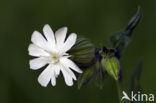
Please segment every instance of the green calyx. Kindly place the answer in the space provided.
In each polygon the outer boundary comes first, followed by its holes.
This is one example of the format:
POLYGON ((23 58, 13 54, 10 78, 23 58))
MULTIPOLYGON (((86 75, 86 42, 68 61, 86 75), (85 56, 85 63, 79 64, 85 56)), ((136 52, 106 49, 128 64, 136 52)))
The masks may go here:
POLYGON ((94 58, 95 47, 91 42, 90 40, 84 37, 80 36, 78 36, 78 38, 76 42, 76 43, 69 52, 70 55, 72 55, 71 58, 72 60, 79 64, 89 64, 94 58))
POLYGON ((110 75, 116 80, 120 79, 119 78, 120 64, 118 58, 113 55, 116 53, 112 52, 106 52, 108 53, 105 52, 100 53, 102 54, 102 58, 101 62, 102 66, 102 69, 107 71, 109 75, 110 75))

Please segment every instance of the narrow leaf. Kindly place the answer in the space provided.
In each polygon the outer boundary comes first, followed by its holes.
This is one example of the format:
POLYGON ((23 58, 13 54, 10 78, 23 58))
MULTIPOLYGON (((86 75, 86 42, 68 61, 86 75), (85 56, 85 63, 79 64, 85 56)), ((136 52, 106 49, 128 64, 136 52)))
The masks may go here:
POLYGON ((140 60, 134 69, 133 73, 132 74, 130 79, 129 86, 128 86, 130 91, 136 91, 134 90, 138 91, 139 90, 140 92, 141 88, 140 83, 139 83, 141 75, 143 62, 141 61, 140 60))
POLYGON ((83 86, 89 83, 90 81, 90 79, 91 81, 94 75, 94 71, 93 68, 88 68, 85 70, 84 71, 80 76, 78 82, 78 87, 79 89, 83 86))
POLYGON ((96 79, 95 77, 97 86, 98 87, 101 89, 104 87, 104 81, 106 77, 106 70, 104 70, 103 71, 101 62, 97 61, 95 65, 96 71, 96 79))
POLYGON ((132 17, 127 26, 125 29, 126 34, 127 36, 131 36, 132 33, 135 28, 138 24, 142 16, 142 10, 139 6, 137 13, 132 17))
POLYGON ((140 7, 139 7, 137 12, 131 19, 128 24, 123 31, 117 32, 113 34, 112 35, 110 38, 110 42, 112 47, 117 49, 118 53, 119 57, 120 55, 123 51, 128 45, 130 43, 132 34, 134 30, 138 24, 140 20, 142 15, 142 11, 140 7))

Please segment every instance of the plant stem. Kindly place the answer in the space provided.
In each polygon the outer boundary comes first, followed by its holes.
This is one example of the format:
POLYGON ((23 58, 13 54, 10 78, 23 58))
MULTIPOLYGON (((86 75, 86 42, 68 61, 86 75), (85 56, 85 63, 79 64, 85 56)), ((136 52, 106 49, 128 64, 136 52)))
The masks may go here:
POLYGON ((123 97, 123 93, 124 89, 123 86, 122 81, 116 81, 117 90, 118 94, 118 98, 119 102, 117 103, 132 103, 129 101, 124 101, 126 100, 121 101, 122 97, 123 97))
POLYGON ((122 93, 123 89, 120 81, 117 81, 116 83, 118 95, 118 99, 119 103, 125 103, 121 101, 122 95, 122 93))

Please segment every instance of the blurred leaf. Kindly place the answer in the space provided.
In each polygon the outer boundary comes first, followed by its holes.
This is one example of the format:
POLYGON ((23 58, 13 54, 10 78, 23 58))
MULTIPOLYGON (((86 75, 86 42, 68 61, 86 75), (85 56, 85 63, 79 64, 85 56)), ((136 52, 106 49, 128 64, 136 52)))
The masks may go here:
POLYGON ((95 65, 96 71, 96 76, 95 80, 96 78, 96 83, 99 88, 102 89, 104 85, 104 80, 106 75, 104 74, 106 74, 106 70, 102 70, 102 66, 101 62, 97 61, 95 65))
POLYGON ((127 47, 130 42, 131 38, 128 36, 126 36, 124 32, 116 32, 118 33, 114 33, 111 38, 111 41, 114 41, 112 43, 112 47, 116 48, 120 55, 122 51, 127 47))
POLYGON ((122 52, 127 46, 130 42, 132 34, 132 33, 136 27, 140 20, 142 15, 142 11, 140 7, 139 7, 137 12, 131 19, 126 27, 123 31, 117 32, 113 34, 112 35, 110 38, 110 42, 113 48, 116 48, 118 51, 118 56, 119 54, 119 57, 122 52))
POLYGON ((131 36, 132 33, 135 28, 139 22, 142 16, 142 11, 140 7, 139 6, 137 13, 132 17, 127 26, 125 30, 127 36, 131 36))
POLYGON ((71 59, 74 61, 79 64, 87 64, 91 62, 94 58, 95 47, 94 46, 89 39, 85 38, 81 36, 78 36, 78 38, 76 42, 76 43, 69 52, 70 55, 72 55, 71 59))
POLYGON ((118 80, 119 76, 120 66, 120 64, 117 58, 115 57, 112 57, 108 58, 103 58, 102 61, 102 65, 103 69, 106 69, 109 74, 116 80, 118 80))
POLYGON ((110 40, 112 47, 117 47, 119 44, 119 42, 121 38, 124 34, 124 32, 117 32, 113 34, 112 35, 110 39, 110 40))
POLYGON ((84 70, 83 74, 81 74, 78 82, 78 87, 79 89, 83 86, 87 84, 92 80, 94 79, 95 82, 97 86, 101 89, 103 88, 104 84, 104 80, 106 76, 106 69, 104 72, 102 69, 101 64, 98 60, 94 65, 91 65, 93 66, 84 70))
POLYGON ((141 61, 139 61, 132 74, 130 80, 128 88, 129 86, 128 90, 129 88, 129 91, 141 91, 141 87, 139 83, 141 75, 143 62, 141 61))
POLYGON ((94 73, 94 71, 92 67, 88 68, 85 70, 84 71, 80 76, 79 80, 78 81, 78 87, 79 89, 83 86, 90 82, 90 81, 93 77, 94 73))

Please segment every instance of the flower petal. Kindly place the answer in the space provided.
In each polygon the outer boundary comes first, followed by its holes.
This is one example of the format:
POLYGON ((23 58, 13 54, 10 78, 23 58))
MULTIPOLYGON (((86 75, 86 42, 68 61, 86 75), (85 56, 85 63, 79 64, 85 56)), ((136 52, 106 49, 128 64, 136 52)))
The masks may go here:
POLYGON ((34 31, 31 38, 31 41, 36 45, 43 49, 47 49, 46 45, 47 43, 45 39, 42 35, 42 34, 37 31, 34 31))
POLYGON ((60 73, 60 66, 56 66, 54 70, 55 71, 55 75, 57 78, 60 73))
POLYGON ((53 70, 53 74, 51 78, 51 83, 54 87, 56 84, 56 79, 60 73, 60 67, 61 69, 60 65, 54 64, 56 65, 52 65, 51 63, 53 69, 51 70, 53 70))
POLYGON ((38 82, 43 86, 46 87, 50 81, 51 79, 54 75, 53 76, 54 72, 53 74, 54 70, 53 72, 52 67, 51 65, 48 65, 46 69, 40 74, 38 78, 38 82))
POLYGON ((72 46, 76 43, 77 35, 74 33, 72 33, 72 35, 71 33, 65 42, 61 49, 62 52, 66 52, 71 49, 72 46))
POLYGON ((67 27, 65 27, 58 29, 55 33, 55 34, 57 46, 62 46, 64 43, 67 31, 67 27))
POLYGON ((69 59, 65 57, 61 57, 63 58, 60 58, 61 65, 62 64, 68 67, 69 67, 79 73, 82 73, 82 70, 80 69, 79 68, 74 62, 69 59))
MULTIPOLYGON (((51 81, 52 86, 55 86, 56 84, 56 78, 54 74, 52 74, 51 81)), ((54 73, 54 72, 53 71, 53 73, 54 73)))
POLYGON ((47 48, 46 50, 50 51, 54 53, 57 53, 58 52, 56 46, 56 42, 54 34, 51 28, 47 23, 43 28, 43 31, 45 36, 47 40, 47 46, 46 44, 47 48))
POLYGON ((36 58, 29 61, 30 67, 31 69, 35 70, 39 69, 44 66, 48 63, 47 59, 44 57, 39 57, 41 58, 36 58))
POLYGON ((51 28, 47 23, 43 28, 43 32, 48 42, 49 42, 53 45, 55 45, 55 39, 54 34, 51 28))
POLYGON ((50 56, 50 54, 49 53, 45 51, 41 48, 34 44, 30 44, 28 48, 29 54, 29 55, 34 56, 50 56))
POLYGON ((75 74, 73 73, 74 72, 70 70, 69 67, 68 67, 64 65, 63 66, 65 71, 75 80, 77 80, 75 74))
POLYGON ((71 86, 73 85, 73 80, 71 76, 69 74, 65 69, 65 68, 62 67, 61 70, 63 74, 66 85, 71 86))

